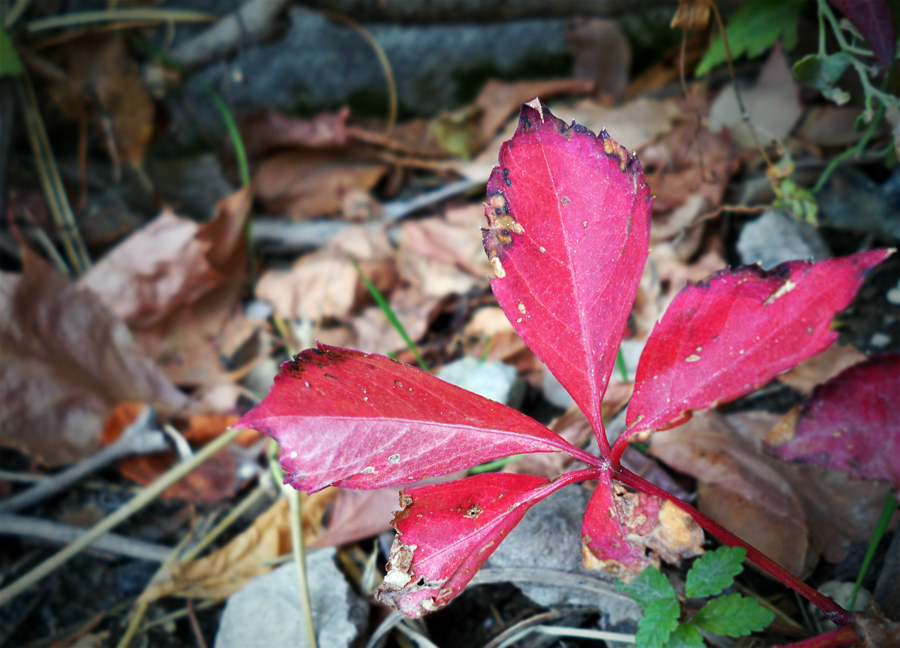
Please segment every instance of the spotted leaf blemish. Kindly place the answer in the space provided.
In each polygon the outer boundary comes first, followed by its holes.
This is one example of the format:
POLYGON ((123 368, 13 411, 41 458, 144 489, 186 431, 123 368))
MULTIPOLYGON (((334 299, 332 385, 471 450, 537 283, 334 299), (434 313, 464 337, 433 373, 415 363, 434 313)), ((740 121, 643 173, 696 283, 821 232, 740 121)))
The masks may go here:
POLYGON ((375 474, 376 472, 375 468, 371 466, 368 466, 361 471, 361 474, 375 474))
POLYGON ((392 464, 396 464, 400 462, 401 457, 400 454, 392 454, 388 459, 388 463, 392 464))
POLYGON ((526 314, 526 307, 523 302, 519 302, 517 307, 518 311, 524 315, 526 314))

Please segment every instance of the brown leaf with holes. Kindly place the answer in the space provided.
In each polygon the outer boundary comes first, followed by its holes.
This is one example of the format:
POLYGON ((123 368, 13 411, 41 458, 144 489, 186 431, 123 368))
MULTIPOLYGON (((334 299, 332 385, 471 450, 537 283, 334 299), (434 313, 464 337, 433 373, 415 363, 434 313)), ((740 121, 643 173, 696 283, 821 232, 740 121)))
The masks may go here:
POLYGON ((3 359, 0 363, 0 425, 2 445, 18 449, 44 465, 56 467, 80 460, 98 448, 98 438, 108 414, 121 401, 139 401, 154 405, 164 413, 172 413, 186 404, 187 399, 143 352, 126 327, 92 292, 83 289, 58 273, 48 263, 26 250, 23 254, 23 273, 19 275, 3 273, 0 282, 0 346, 3 350, 3 359))

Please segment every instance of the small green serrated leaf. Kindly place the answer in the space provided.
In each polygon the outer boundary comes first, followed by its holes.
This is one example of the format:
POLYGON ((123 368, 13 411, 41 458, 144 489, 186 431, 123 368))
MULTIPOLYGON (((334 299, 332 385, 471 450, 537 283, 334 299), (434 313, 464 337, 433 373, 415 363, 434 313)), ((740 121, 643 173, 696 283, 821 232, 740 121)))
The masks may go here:
POLYGON ((775 618, 774 613, 760 606, 755 599, 743 597, 739 594, 734 594, 713 599, 697 613, 691 621, 693 625, 714 634, 735 637, 743 636, 765 629, 775 618))
POLYGON ((705 644, 702 636, 699 632, 696 627, 689 623, 680 623, 670 637, 664 648, 705 648, 705 644))
POLYGON ((4 28, 0 25, 0 77, 20 75, 24 69, 22 62, 15 48, 11 38, 4 28))
POLYGON ((643 571, 640 576, 631 583, 626 585, 620 581, 616 581, 617 588, 630 596, 640 605, 646 609, 652 603, 662 600, 676 600, 676 594, 674 589, 664 574, 658 569, 652 567, 643 571))
POLYGON ((638 624, 638 631, 636 635, 636 644, 642 648, 664 648, 673 632, 678 626, 678 620, 680 612, 680 607, 676 598, 670 599, 659 599, 644 607, 644 615, 638 624))
MULTIPOLYGON (((799 11, 804 3, 800 1, 770 0, 755 0, 743 4, 729 21, 725 31, 733 59, 746 55, 752 59, 769 49, 780 37, 785 50, 793 49, 797 39, 797 19, 799 11)), ((701 76, 727 61, 723 39, 720 34, 710 47, 696 69, 695 76, 701 76)))
POLYGON ((714 551, 708 552, 695 561, 687 576, 685 594, 691 598, 702 598, 712 596, 720 593, 732 584, 735 576, 743 570, 742 563, 747 554, 745 548, 722 546, 714 551))

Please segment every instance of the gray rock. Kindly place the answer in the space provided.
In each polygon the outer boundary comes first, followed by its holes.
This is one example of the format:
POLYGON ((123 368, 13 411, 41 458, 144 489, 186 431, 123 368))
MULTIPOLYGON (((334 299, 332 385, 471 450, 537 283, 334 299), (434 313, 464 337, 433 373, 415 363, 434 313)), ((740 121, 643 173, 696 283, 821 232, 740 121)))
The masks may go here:
POLYGON ((447 382, 495 401, 514 407, 518 405, 523 396, 523 390, 516 369, 499 361, 489 361, 483 362, 471 356, 465 356, 460 359, 442 366, 436 373, 438 377, 447 382))
MULTIPOLYGON (((294 563, 285 565, 262 577, 256 579, 228 599, 215 641, 215 648, 300 648, 308 646, 299 596, 297 573, 294 563)), ((335 563, 336 549, 328 548, 307 555, 307 572, 314 623, 317 627, 318 645, 331 648, 349 648, 365 625, 367 618, 367 603, 356 595, 335 563)))
POLYGON ((614 589, 611 579, 583 568, 580 535, 582 518, 591 494, 585 488, 567 487, 553 494, 533 507, 493 554, 487 564, 487 568, 534 568, 585 575, 597 581, 597 587, 590 591, 543 584, 515 583, 524 594, 540 605, 548 607, 561 606, 587 606, 599 608, 603 614, 603 625, 607 628, 635 622, 641 618, 641 607, 614 589))
MULTIPOLYGON (((232 111, 239 117, 262 107, 307 114, 349 104, 355 113, 386 114, 388 94, 384 74, 370 45, 353 29, 299 8, 290 10, 290 26, 278 42, 247 45, 229 62, 209 65, 167 102, 173 147, 184 149, 220 144, 224 131, 220 117, 201 87, 204 82, 211 85, 225 97, 232 111)), ((572 60, 567 48, 563 19, 525 20, 509 23, 440 25, 407 27, 389 24, 365 26, 386 53, 396 80, 400 111, 405 113, 434 114, 443 109, 451 109, 474 97, 486 77, 561 75, 570 71, 572 60)))
POLYGON ((831 257, 830 251, 822 236, 814 226, 796 219, 781 211, 771 210, 745 225, 741 232, 736 246, 743 264, 759 264, 765 271, 785 261, 800 259, 811 259, 816 260, 831 257))

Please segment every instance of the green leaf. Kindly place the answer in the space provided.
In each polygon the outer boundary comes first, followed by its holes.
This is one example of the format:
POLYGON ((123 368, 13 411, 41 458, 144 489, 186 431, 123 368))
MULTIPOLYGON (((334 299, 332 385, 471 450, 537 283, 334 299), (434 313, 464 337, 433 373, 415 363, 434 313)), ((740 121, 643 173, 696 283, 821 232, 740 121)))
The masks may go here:
POLYGON ((815 89, 822 90, 837 82, 852 62, 851 56, 843 52, 839 52, 832 55, 822 56, 815 53, 802 58, 793 67, 793 72, 799 81, 815 89))
MULTIPOLYGON (((746 54, 750 58, 754 58, 770 48, 780 37, 785 50, 793 49, 797 39, 797 17, 803 4, 802 0, 755 0, 743 4, 729 21, 725 31, 727 36, 732 57, 736 59, 746 54)), ((720 34, 712 44, 695 71, 696 76, 701 76, 727 61, 723 39, 720 34)))
POLYGON ((722 546, 716 550, 707 553, 695 561, 687 576, 685 594, 690 598, 700 598, 712 596, 720 593, 732 584, 735 576, 743 570, 742 563, 747 554, 745 548, 722 546))
POLYGON ((617 588, 630 596, 640 605, 646 609, 649 605, 662 600, 676 600, 676 593, 666 577, 659 569, 651 567, 643 571, 638 578, 631 583, 627 585, 618 580, 616 584, 617 588))
POLYGON ((20 75, 23 71, 23 64, 14 46, 11 38, 4 28, 0 25, 0 77, 20 75))
POLYGON ((690 622, 694 625, 713 634, 739 637, 765 629, 774 619, 775 615, 771 611, 761 607, 755 599, 746 598, 738 594, 734 594, 714 599, 701 609, 690 622))
POLYGON ((705 644, 703 638, 695 626, 689 623, 680 623, 674 632, 670 636, 668 641, 665 645, 665 648, 705 648, 705 644))
POLYGON ((676 598, 656 600, 645 607, 644 615, 638 624, 638 631, 636 635, 636 645, 642 648, 664 648, 671 635, 678 626, 678 620, 680 612, 680 607, 676 598))

